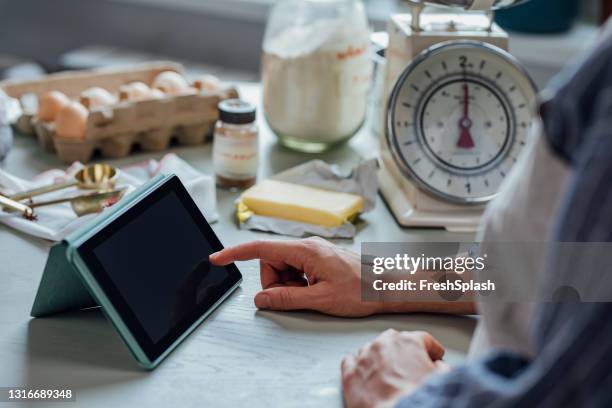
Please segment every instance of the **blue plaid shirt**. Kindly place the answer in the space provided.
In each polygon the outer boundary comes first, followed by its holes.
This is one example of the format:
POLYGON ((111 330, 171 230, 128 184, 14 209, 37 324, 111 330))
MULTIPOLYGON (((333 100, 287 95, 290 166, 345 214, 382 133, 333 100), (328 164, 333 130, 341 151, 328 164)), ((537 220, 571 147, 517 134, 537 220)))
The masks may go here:
MULTIPOLYGON (((459 367, 447 374, 432 377, 418 390, 401 401, 397 407, 469 407, 492 406, 512 407, 521 406, 554 407, 612 407, 612 303, 584 303, 540 303, 537 308, 537 322, 533 331, 537 353, 535 358, 527 359, 509 352, 495 351, 485 358, 459 367)), ((571 166, 572 173, 555 226, 553 240, 561 242, 612 242, 612 38, 601 44, 582 64, 566 72, 553 83, 554 96, 542 104, 541 113, 549 143, 555 152, 571 166)), ((561 274, 583 273, 561 262, 554 262, 558 256, 552 255, 546 271, 546 282, 552 285, 561 274)), ((593 273, 612 273, 609 264, 593 273)), ((588 265, 590 259, 578 259, 575 264, 588 265)))

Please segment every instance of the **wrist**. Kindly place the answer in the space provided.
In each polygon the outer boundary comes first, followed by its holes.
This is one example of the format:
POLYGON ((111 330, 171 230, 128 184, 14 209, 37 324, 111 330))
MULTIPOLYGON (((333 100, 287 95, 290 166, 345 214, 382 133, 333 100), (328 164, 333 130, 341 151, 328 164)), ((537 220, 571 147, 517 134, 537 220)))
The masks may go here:
POLYGON ((386 302, 376 302, 374 308, 374 314, 416 313, 441 313, 463 315, 477 314, 476 306, 474 302, 419 302, 415 301, 411 302, 395 302, 390 301, 386 302))

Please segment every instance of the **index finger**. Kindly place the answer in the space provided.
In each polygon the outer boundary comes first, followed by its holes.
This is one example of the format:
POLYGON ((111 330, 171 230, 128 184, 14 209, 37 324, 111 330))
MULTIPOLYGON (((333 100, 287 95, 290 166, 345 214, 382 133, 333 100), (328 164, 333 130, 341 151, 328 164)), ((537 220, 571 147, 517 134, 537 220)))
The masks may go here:
POLYGON ((270 262, 281 262, 298 269, 303 269, 303 263, 305 247, 300 241, 255 241, 224 249, 209 256, 210 262, 216 265, 226 265, 236 261, 244 261, 256 259, 260 259, 270 262))

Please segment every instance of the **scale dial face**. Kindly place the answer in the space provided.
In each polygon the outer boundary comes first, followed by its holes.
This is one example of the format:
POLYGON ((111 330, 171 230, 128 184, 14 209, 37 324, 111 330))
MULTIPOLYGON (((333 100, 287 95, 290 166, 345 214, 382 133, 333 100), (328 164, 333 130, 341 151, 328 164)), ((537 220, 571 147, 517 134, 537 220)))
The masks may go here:
POLYGON ((508 174, 526 142, 533 118, 536 99, 536 89, 528 76, 509 54, 495 46, 473 41, 453 41, 432 47, 416 58, 400 76, 390 97, 387 128, 387 139, 395 160, 404 174, 417 182, 420 187, 446 200, 458 203, 483 203, 494 197, 500 184, 508 174))

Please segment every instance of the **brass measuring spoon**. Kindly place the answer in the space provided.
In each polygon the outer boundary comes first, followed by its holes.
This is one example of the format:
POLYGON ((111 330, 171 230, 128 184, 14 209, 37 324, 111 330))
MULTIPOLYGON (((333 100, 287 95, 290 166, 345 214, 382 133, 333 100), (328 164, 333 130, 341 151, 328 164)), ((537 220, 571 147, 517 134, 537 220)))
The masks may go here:
POLYGON ((45 201, 29 203, 29 207, 32 208, 54 205, 62 203, 70 202, 72 208, 77 216, 100 212, 105 208, 113 205, 121 199, 127 190, 125 188, 116 190, 89 193, 75 196, 59 198, 57 199, 45 201))
POLYGON ((7 198, 16 201, 20 201, 27 198, 29 199, 33 197, 60 190, 76 186, 81 189, 94 190, 110 190, 114 188, 117 171, 114 167, 106 164, 95 164, 86 167, 78 171, 75 175, 73 181, 63 183, 59 183, 22 192, 13 195, 7 198))
POLYGON ((5 208, 3 209, 8 210, 15 211, 21 213, 23 217, 29 220, 33 220, 36 219, 36 215, 31 207, 1 195, 0 196, 0 208, 5 208))

